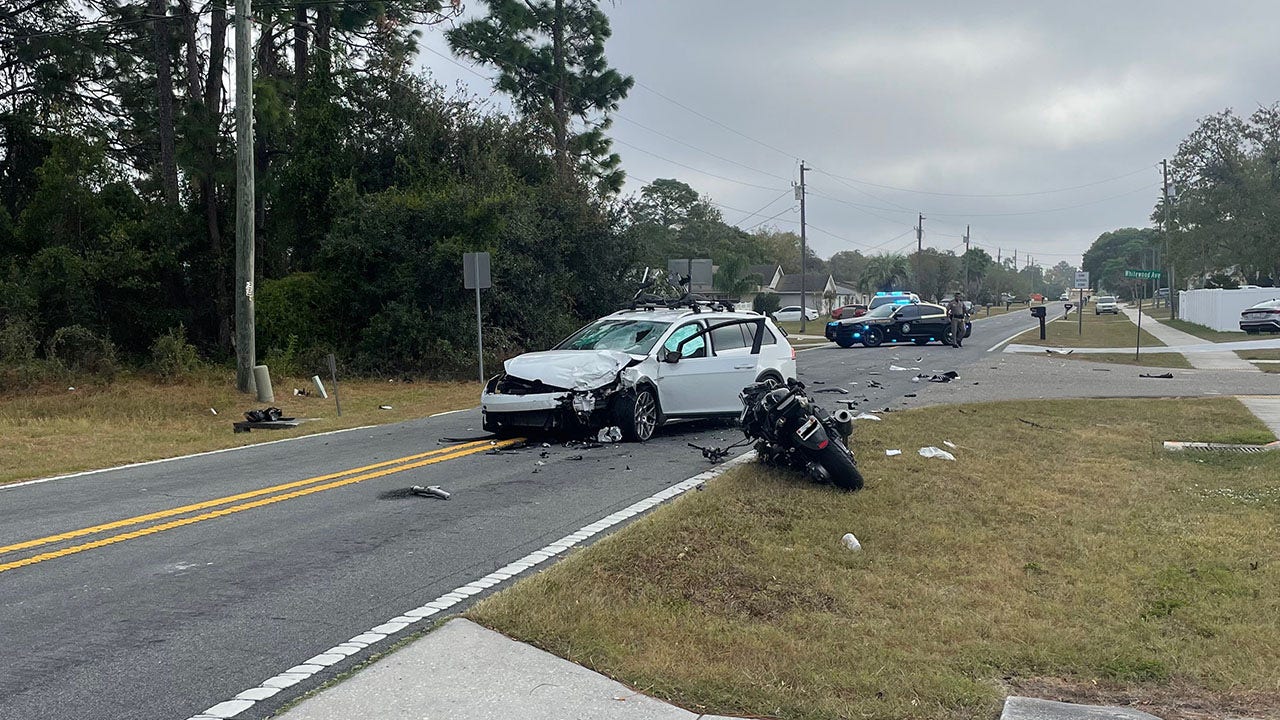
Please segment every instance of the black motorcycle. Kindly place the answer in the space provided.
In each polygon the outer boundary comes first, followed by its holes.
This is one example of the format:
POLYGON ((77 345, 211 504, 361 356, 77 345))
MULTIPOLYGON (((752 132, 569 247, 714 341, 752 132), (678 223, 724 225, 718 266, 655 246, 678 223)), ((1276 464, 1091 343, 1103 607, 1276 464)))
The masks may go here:
POLYGON ((771 378, 745 387, 740 396, 744 406, 739 419, 740 426, 748 439, 755 441, 755 449, 760 460, 768 464, 799 469, 818 482, 830 482, 843 489, 855 491, 863 487, 864 481, 846 441, 852 430, 853 416, 847 409, 830 413, 815 404, 804 391, 804 384, 792 378, 784 386, 771 378))

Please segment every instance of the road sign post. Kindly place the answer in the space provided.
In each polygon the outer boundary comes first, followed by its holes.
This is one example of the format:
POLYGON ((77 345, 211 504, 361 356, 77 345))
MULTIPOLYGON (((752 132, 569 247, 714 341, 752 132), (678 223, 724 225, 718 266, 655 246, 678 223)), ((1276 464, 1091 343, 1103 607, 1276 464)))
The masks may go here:
POLYGON ((483 338, 480 290, 491 288, 490 257, 489 252, 463 253, 464 289, 475 289, 475 297, 477 324, 479 381, 482 385, 485 381, 483 350, 483 338))
POLYGON ((1078 336, 1082 336, 1082 321, 1085 304, 1084 296, 1085 290, 1089 288, 1090 282, 1090 273, 1087 271, 1077 271, 1075 275, 1075 281, 1074 286, 1079 292, 1079 303, 1077 308, 1078 320, 1078 336))

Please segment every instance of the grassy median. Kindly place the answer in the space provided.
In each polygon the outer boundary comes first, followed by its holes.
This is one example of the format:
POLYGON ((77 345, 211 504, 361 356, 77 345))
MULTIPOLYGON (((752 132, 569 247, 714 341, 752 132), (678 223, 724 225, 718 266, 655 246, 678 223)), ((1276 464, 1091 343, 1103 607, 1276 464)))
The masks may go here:
MULTIPOLYGON (((1252 361, 1257 360, 1280 360, 1280 349, 1261 349, 1255 350, 1237 351, 1237 355, 1243 359, 1252 361)), ((1254 365, 1265 372, 1274 373, 1280 373, 1280 363, 1268 362, 1270 363, 1254 363, 1254 365)))
POLYGON ((291 430, 261 430, 234 435, 231 422, 242 420, 244 411, 267 405, 235 391, 233 370, 211 370, 177 383, 162 383, 150 377, 121 375, 109 383, 71 381, 70 385, 49 385, 0 398, 0 483, 237 446, 338 429, 397 421, 478 405, 479 383, 397 382, 370 380, 339 381, 343 416, 337 418, 331 383, 327 400, 315 396, 293 397, 294 387, 316 392, 308 379, 273 378, 277 406, 288 416, 315 419, 291 430))
MULTIPOLYGON (((1095 347, 1099 348, 1134 347, 1138 334, 1135 324, 1123 314, 1109 314, 1097 315, 1087 308, 1081 322, 1073 311, 1065 321, 1061 315, 1048 318, 1046 324, 1046 340, 1040 340, 1038 327, 1019 336, 1012 342, 1023 344, 1070 348, 1075 347, 1095 347)), ((1141 333, 1143 347, 1161 347, 1165 345, 1144 329, 1141 333)))
POLYGON ((1234 399, 1034 401, 921 409, 858 424, 854 446, 869 484, 863 492, 845 495, 757 465, 741 468, 476 607, 469 615, 484 624, 698 712, 785 718, 994 718, 1005 695, 1022 692, 1076 700, 1136 704, 1168 720, 1207 706, 1206 718, 1239 715, 1274 718, 1280 711, 1275 673, 1280 611, 1280 533, 1280 453, 1253 455, 1173 454, 1157 448, 1161 439, 1261 442, 1272 435, 1234 399), (947 440, 958 444, 956 462, 920 458, 915 450, 947 440), (858 535, 864 550, 847 552, 839 540, 846 531, 858 535), (903 449, 900 457, 885 457, 886 448, 903 449))
POLYGON ((1218 343, 1225 342, 1235 342, 1253 339, 1257 336, 1250 336, 1243 332, 1231 332, 1219 331, 1194 323, 1178 319, 1172 319, 1158 318, 1161 323, 1170 327, 1195 336, 1208 342, 1218 343))

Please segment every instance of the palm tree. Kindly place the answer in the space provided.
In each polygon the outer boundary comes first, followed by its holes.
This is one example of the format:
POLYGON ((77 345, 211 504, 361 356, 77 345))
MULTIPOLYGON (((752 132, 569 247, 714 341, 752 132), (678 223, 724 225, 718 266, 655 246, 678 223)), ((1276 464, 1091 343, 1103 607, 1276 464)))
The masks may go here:
POLYGON ((719 292, 733 299, 739 298, 763 282, 758 274, 748 273, 749 267, 749 261, 744 256, 734 255, 728 258, 720 266, 713 279, 713 287, 719 292))
POLYGON ((878 291, 888 291, 905 283, 910 276, 910 263, 905 255, 897 254, 884 254, 872 256, 858 281, 859 290, 866 293, 872 293, 878 291))

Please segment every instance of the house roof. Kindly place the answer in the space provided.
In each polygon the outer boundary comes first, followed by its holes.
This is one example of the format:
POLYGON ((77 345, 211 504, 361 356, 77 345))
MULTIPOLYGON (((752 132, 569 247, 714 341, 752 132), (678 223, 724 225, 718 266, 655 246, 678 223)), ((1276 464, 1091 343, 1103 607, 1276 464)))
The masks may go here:
MULTIPOLYGON (((829 289, 834 289, 834 280, 830 274, 809 274, 804 276, 805 291, 821 293, 829 289)), ((801 275, 795 274, 793 275, 784 275, 774 290, 780 293, 799 293, 801 289, 801 275)))
POLYGON ((776 264, 761 264, 759 265, 751 265, 748 269, 748 274, 753 274, 758 275, 762 278, 764 287, 770 286, 775 278, 782 274, 781 266, 776 264))

